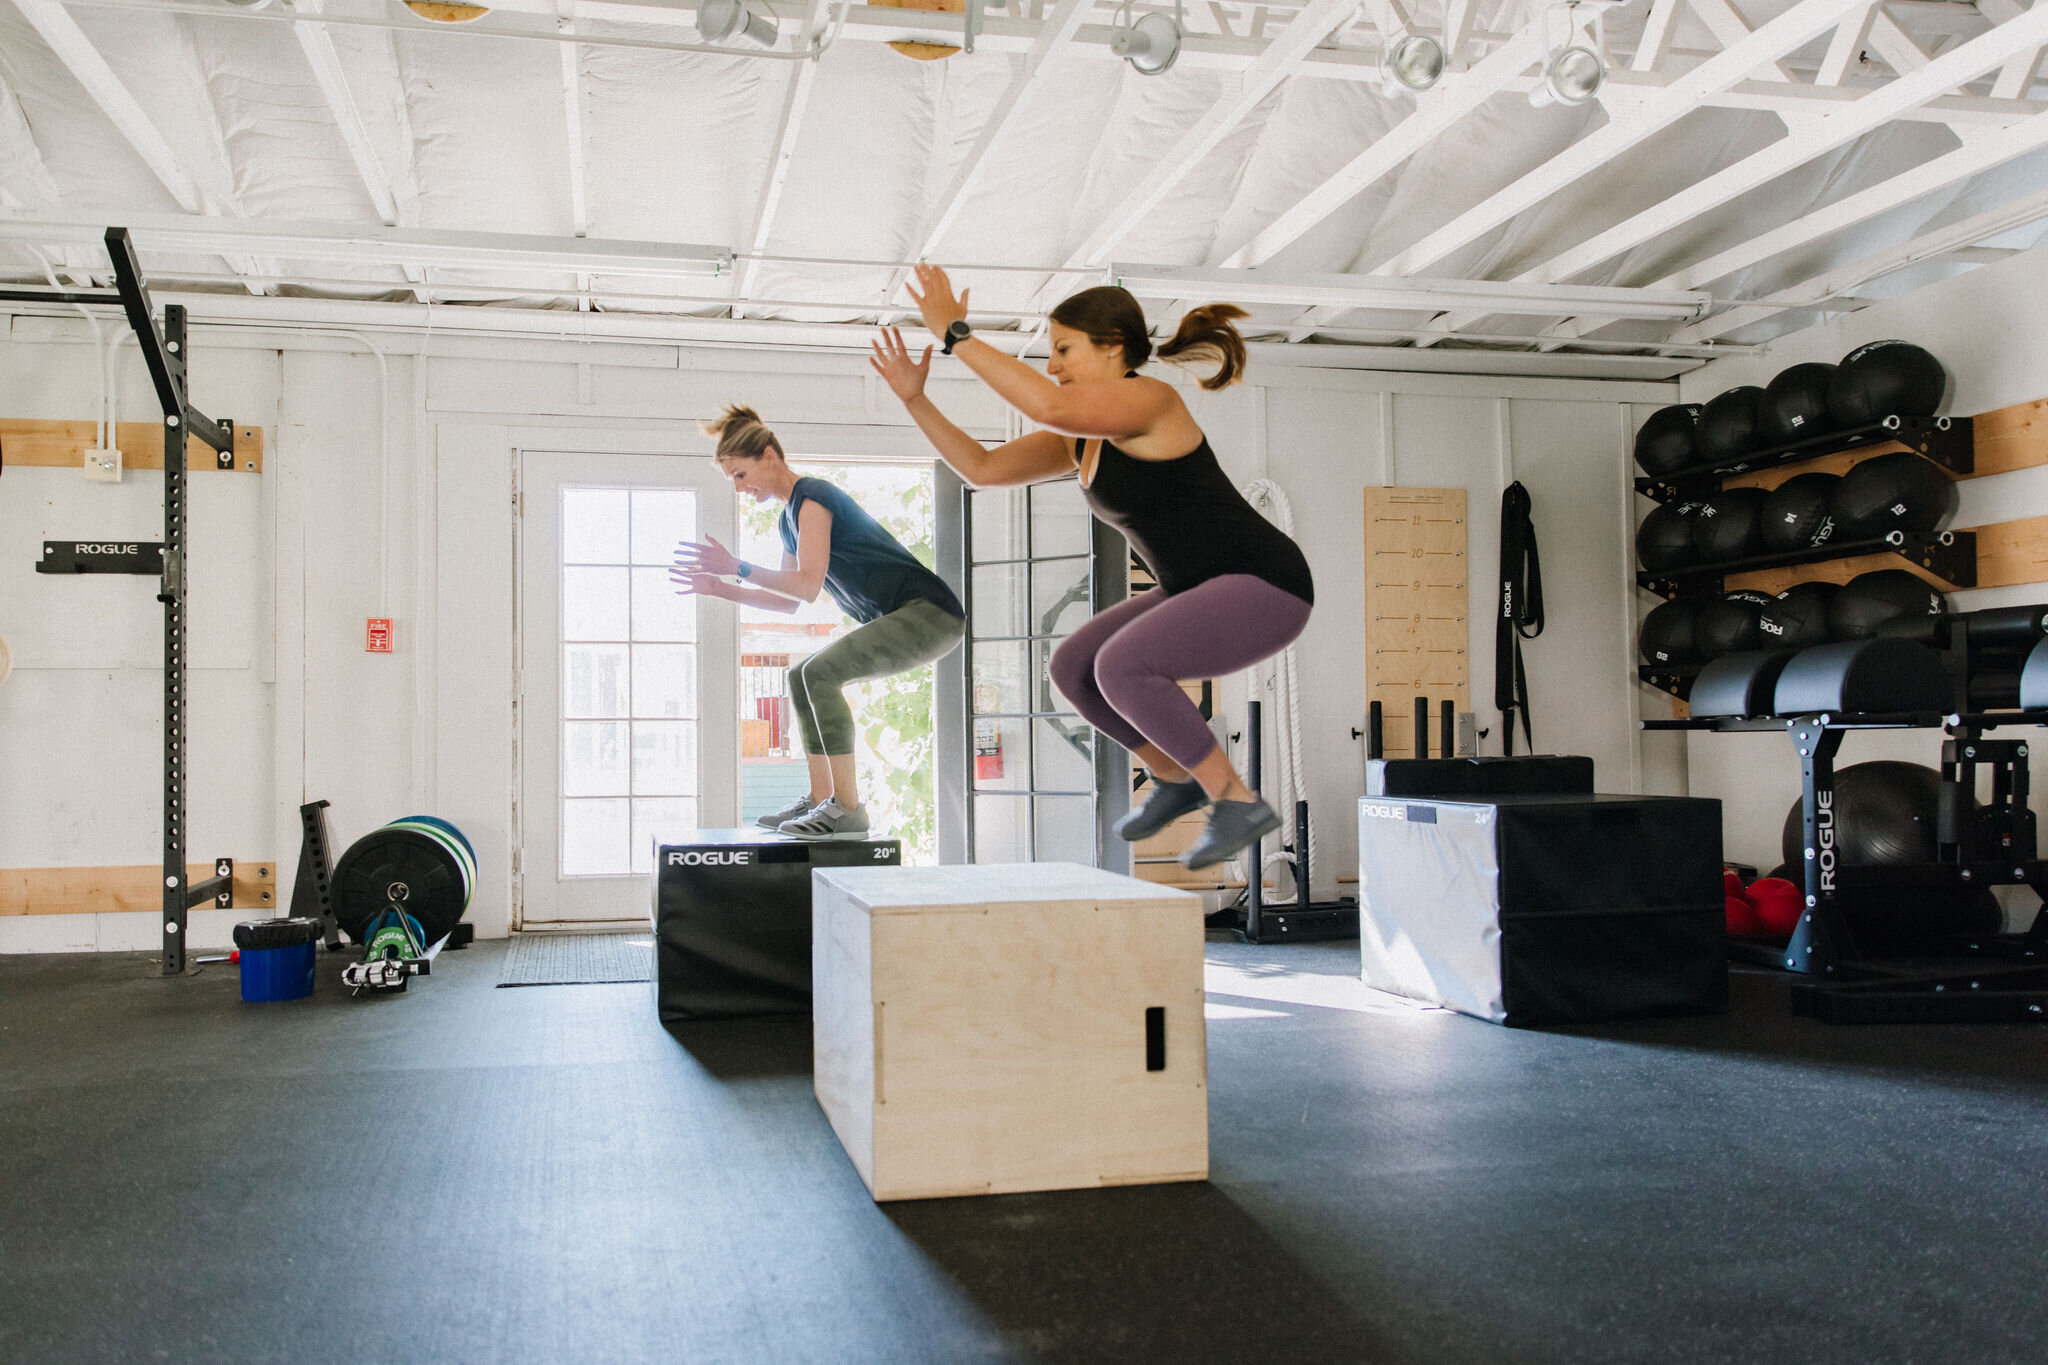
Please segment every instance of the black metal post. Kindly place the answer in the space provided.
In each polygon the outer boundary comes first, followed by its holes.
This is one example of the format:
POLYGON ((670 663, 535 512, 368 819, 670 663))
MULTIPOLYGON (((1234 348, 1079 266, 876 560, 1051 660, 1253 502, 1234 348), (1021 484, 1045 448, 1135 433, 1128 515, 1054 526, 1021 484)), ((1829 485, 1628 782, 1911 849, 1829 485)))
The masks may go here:
POLYGON ((1856 956, 1839 895, 1841 868, 1838 840, 1839 825, 1834 803, 1834 760, 1844 732, 1826 727, 1823 716, 1803 716, 1790 723, 1791 736, 1801 760, 1805 909, 1788 945, 1784 965, 1789 971, 1831 975, 1839 964, 1856 956))
POLYGON ((1367 758, 1374 760, 1383 760, 1385 756, 1384 727, 1384 715, 1383 706, 1380 701, 1372 701, 1369 708, 1367 735, 1367 758))
MULTIPOLYGON (((1261 937, 1263 840, 1256 840, 1249 848, 1246 894, 1246 915, 1243 933, 1248 942, 1257 942, 1261 937)), ((1262 710, 1260 701, 1247 702, 1247 784, 1255 794, 1259 793, 1262 783, 1262 710)))
POLYGON ((1413 740, 1413 758, 1420 760, 1429 758, 1429 698, 1417 696, 1414 700, 1413 740))
POLYGON ((1307 800, 1297 800, 1295 812, 1295 861, 1297 892, 1296 904, 1301 910, 1308 910, 1311 905, 1311 878, 1309 828, 1309 808, 1307 800))
POLYGON ((1456 712, 1454 699, 1443 699, 1440 704, 1440 757, 1447 759, 1454 756, 1456 752, 1456 712))

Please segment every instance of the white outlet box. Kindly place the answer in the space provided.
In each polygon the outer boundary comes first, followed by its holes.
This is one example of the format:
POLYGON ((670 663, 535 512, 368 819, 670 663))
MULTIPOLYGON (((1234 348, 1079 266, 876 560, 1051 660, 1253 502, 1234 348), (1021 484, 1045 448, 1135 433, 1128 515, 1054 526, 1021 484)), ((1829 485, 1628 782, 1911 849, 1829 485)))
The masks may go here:
POLYGON ((86 477, 91 480, 117 483, 123 480, 123 456, 119 448, 91 448, 84 451, 83 466, 86 477))

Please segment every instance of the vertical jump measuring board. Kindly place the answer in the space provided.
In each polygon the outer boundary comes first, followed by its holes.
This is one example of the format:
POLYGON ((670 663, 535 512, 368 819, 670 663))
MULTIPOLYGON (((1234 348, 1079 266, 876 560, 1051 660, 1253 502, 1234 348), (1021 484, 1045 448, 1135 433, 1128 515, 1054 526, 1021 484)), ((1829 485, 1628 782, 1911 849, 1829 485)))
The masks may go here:
POLYGON ((1452 699, 1458 712, 1470 711, 1466 491, 1461 489, 1369 487, 1364 492, 1366 703, 1381 702, 1385 712, 1385 757, 1416 758, 1410 718, 1416 696, 1431 698, 1433 717, 1444 699, 1452 699))

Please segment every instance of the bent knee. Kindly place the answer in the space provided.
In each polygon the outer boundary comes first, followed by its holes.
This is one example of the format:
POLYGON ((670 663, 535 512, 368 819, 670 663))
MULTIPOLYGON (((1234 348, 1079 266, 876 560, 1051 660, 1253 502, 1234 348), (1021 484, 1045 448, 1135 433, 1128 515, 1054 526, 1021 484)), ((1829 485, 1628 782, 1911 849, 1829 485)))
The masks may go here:
POLYGON ((1055 647, 1048 661, 1047 671, 1056 690, 1070 702, 1086 695, 1090 688, 1095 668, 1095 654, 1076 637, 1071 636, 1055 647))

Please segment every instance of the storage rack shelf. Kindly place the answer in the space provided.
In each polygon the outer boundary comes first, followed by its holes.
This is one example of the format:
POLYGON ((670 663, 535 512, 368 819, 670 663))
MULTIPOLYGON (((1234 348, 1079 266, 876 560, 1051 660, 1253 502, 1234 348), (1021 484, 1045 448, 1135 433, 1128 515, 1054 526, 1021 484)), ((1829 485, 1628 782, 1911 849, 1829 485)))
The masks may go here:
POLYGON ((1961 589, 1977 585, 1976 537, 1972 531, 1912 533, 1894 531, 1879 539, 1837 542, 1810 549, 1658 571, 1639 571, 1636 576, 1638 586, 1667 600, 1682 595, 1701 596, 1721 593, 1727 576, 1888 553, 1939 578, 1948 588, 1961 589))
POLYGON ((1968 417, 1888 416, 1877 422, 1754 452, 1737 461, 1705 463, 1634 481, 1635 491, 1660 503, 1684 501, 1714 490, 1722 479, 1896 441, 1956 475, 1972 475, 1975 467, 1974 421, 1968 417))

